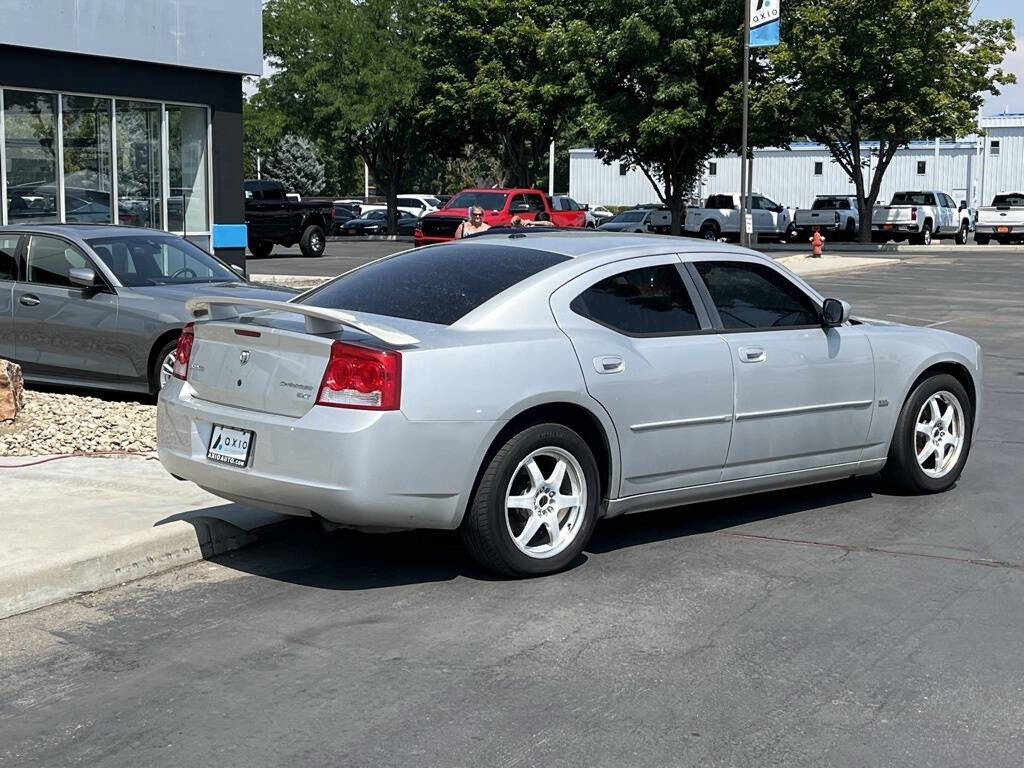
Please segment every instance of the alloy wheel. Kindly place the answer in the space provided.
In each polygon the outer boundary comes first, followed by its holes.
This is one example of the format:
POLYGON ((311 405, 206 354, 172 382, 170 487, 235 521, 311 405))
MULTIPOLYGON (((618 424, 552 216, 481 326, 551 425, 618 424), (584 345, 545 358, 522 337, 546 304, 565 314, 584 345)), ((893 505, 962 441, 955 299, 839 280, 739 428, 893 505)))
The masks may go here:
POLYGON ((585 476, 580 464, 572 454, 562 448, 550 446, 533 451, 520 462, 513 473, 505 495, 505 519, 508 532, 516 548, 529 557, 539 559, 553 558, 571 545, 582 529, 587 505, 587 492, 585 476))
POLYGON ((173 376, 173 369, 176 355, 176 351, 173 351, 164 357, 160 367, 159 382, 160 390, 164 387, 173 376))
POLYGON ((957 465, 965 443, 965 420, 962 406, 957 397, 950 392, 944 390, 935 393, 925 401, 920 410, 915 424, 914 443, 914 450, 919 467, 929 478, 940 478, 946 475, 957 465))

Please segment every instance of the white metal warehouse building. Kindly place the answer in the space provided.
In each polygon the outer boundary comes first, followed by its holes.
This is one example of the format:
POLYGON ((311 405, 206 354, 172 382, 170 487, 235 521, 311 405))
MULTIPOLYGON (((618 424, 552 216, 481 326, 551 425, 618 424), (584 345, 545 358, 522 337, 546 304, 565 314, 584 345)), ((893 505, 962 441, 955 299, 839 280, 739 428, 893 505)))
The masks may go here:
MULTIPOLYGON (((885 175, 878 202, 887 202, 893 193, 901 190, 936 189, 949 193, 956 201, 969 200, 973 206, 990 204, 993 195, 1001 191, 1024 191, 1024 114, 1006 114, 982 119, 983 135, 954 140, 920 141, 898 151, 885 175)), ((789 148, 766 148, 754 150, 752 189, 781 204, 794 207, 809 207, 815 196, 822 194, 854 194, 853 184, 823 145, 811 142, 796 142, 789 148)), ((605 163, 597 157, 592 149, 570 149, 569 195, 581 203, 625 206, 658 201, 657 193, 641 170, 618 162, 605 163)), ((740 161, 736 154, 710 159, 695 194, 700 198, 719 193, 740 193, 740 161)), ((876 162, 869 149, 878 145, 865 142, 862 155, 876 162)), ((867 185, 874 170, 872 165, 864 171, 867 185)))

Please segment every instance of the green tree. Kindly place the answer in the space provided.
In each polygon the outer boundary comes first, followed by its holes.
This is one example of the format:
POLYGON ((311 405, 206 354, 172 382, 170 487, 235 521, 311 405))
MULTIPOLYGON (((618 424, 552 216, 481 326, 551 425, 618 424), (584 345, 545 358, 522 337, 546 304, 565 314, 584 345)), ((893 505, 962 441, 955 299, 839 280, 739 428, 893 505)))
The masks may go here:
POLYGON ((419 4, 410 0, 271 0, 264 6, 264 51, 276 72, 262 84, 260 93, 280 111, 303 121, 305 135, 316 136, 318 145, 332 147, 334 152, 350 152, 363 160, 387 200, 389 232, 396 232, 397 197, 411 158, 421 148, 424 135, 420 114, 423 71, 421 62, 419 4))
POLYGON ((289 132, 286 116, 271 105, 266 103, 266 98, 258 92, 243 100, 243 153, 244 173, 246 178, 257 178, 257 158, 262 163, 267 157, 276 143, 284 134, 289 132))
MULTIPOLYGON (((743 3, 732 0, 601 0, 593 8, 593 23, 572 22, 557 31, 552 47, 561 57, 574 55, 592 62, 581 93, 587 100, 583 116, 595 150, 607 162, 618 160, 640 169, 650 181, 660 199, 672 212, 672 234, 680 234, 684 206, 702 172, 705 161, 713 154, 740 147, 742 59, 743 3)), ((784 142, 788 137, 785 113, 780 107, 780 86, 766 81, 764 69, 755 58, 751 67, 751 79, 761 94, 752 111, 751 145, 784 142)))
POLYGON ((307 139, 291 135, 285 135, 278 140, 267 157, 264 166, 264 177, 282 182, 288 192, 296 192, 304 197, 323 193, 326 180, 324 166, 314 145, 307 139))
POLYGON ((531 188, 545 172, 550 141, 574 115, 580 99, 573 80, 581 74, 578 52, 562 58, 562 48, 553 44, 552 33, 584 13, 585 4, 576 0, 440 0, 429 5, 424 36, 424 61, 433 83, 422 112, 435 136, 447 137, 449 145, 460 147, 468 142, 478 147, 490 147, 506 167, 501 182, 531 188))
POLYGON ((841 3, 824 0, 787 0, 784 10, 781 45, 769 55, 780 82, 786 85, 797 130, 828 147, 832 156, 855 184, 860 214, 860 241, 871 241, 871 214, 885 173, 898 149, 915 139, 966 135, 977 131, 976 118, 986 92, 998 93, 998 85, 1015 82, 1014 76, 998 68, 1006 51, 1013 48, 1013 26, 1011 20, 970 19, 969 0, 846 0, 841 3), (864 143, 877 141, 876 156, 869 180, 862 171, 868 164, 864 143))

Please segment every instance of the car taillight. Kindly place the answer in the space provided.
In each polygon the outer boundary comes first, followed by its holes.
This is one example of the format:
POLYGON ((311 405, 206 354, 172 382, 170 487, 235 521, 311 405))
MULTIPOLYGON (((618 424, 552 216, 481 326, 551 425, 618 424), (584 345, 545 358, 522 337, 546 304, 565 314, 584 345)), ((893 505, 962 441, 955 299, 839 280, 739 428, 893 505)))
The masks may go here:
POLYGON ((413 234, 415 239, 422 239, 423 237, 423 231, 421 227, 416 227, 413 234))
POLYGON ((911 220, 916 222, 917 218, 917 209, 918 208, 914 207, 911 210, 911 220))
POLYGON ((189 364, 191 351, 194 343, 194 323, 190 322, 184 326, 178 339, 173 366, 173 377, 186 381, 189 364))
POLYGON ((330 357, 320 387, 317 404, 326 406, 374 410, 397 410, 400 405, 401 381, 401 354, 395 351, 371 349, 334 340, 331 348, 330 357))

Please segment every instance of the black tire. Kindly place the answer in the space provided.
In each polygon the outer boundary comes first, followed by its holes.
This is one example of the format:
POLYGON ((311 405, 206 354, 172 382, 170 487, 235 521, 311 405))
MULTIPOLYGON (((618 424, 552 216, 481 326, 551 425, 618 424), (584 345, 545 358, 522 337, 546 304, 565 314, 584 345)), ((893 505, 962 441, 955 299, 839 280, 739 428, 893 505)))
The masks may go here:
POLYGON ((306 227, 300 239, 300 249, 303 255, 307 258, 318 258, 323 255, 326 245, 326 239, 323 228, 318 225, 313 224, 306 227))
POLYGON ((700 229, 700 237, 705 240, 716 241, 720 238, 720 231, 718 225, 714 222, 705 222, 700 229))
POLYGON ((249 241, 248 246, 250 252, 254 257, 261 258, 265 258, 270 255, 274 247, 273 243, 257 240, 255 241, 249 241))
POLYGON ((975 233, 974 238, 975 244, 980 245, 988 245, 990 242, 990 236, 987 234, 981 234, 975 233))
POLYGON ((789 243, 795 243, 798 238, 798 233, 795 226, 792 222, 787 229, 784 235, 780 240, 789 243))
POLYGON ((964 245, 967 243, 969 232, 969 226, 966 222, 962 222, 960 228, 955 237, 955 243, 958 245, 964 245))
POLYGON ((933 238, 932 227, 930 220, 926 220, 923 225, 922 229, 920 233, 911 237, 911 242, 914 244, 923 245, 927 246, 931 244, 933 238))
POLYGON ((177 338, 162 345, 155 355, 150 372, 150 389, 152 393, 158 394, 162 388, 163 384, 161 380, 161 376, 163 363, 166 358, 176 351, 177 344, 177 338))
MULTIPOLYGON (((461 536, 471 556, 484 567, 504 575, 516 577, 543 575, 563 569, 577 558, 589 540, 596 523, 601 491, 597 465, 590 447, 576 432, 560 424, 546 423, 532 426, 513 436, 494 454, 483 471, 460 529, 461 536), (506 493, 521 462, 532 453, 543 448, 556 448, 570 454, 581 467, 586 500, 575 536, 564 550, 553 556, 542 559, 528 555, 517 547, 510 532, 505 509, 506 493)), ((538 528, 538 536, 547 537, 547 533, 538 528)))
POLYGON ((942 492, 953 486, 959 478, 970 452, 973 423, 973 415, 969 398, 962 384, 954 377, 948 374, 937 374, 924 380, 910 393, 901 411, 893 436, 886 464, 883 473, 891 483, 913 493, 921 494, 942 492), (932 477, 925 473, 917 461, 917 418, 923 407, 930 397, 939 392, 949 393, 959 402, 963 415, 964 442, 955 464, 941 477, 932 477))
POLYGON ((847 220, 845 232, 846 241, 852 242, 856 240, 858 235, 856 224, 854 220, 851 218, 847 220))

